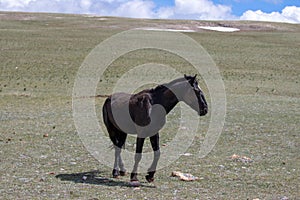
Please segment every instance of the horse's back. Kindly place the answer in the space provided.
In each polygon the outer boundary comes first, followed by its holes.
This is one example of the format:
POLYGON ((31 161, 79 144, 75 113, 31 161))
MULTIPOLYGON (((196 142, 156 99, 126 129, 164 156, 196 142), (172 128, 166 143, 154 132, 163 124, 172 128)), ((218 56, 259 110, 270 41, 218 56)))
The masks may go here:
POLYGON ((151 94, 145 90, 137 94, 132 95, 127 93, 116 93, 107 98, 104 104, 103 109, 103 116, 106 127, 112 126, 116 129, 127 134, 137 134, 142 137, 147 137, 151 136, 155 134, 164 126, 165 122, 166 113, 164 109, 160 106, 153 107, 152 103, 151 94))

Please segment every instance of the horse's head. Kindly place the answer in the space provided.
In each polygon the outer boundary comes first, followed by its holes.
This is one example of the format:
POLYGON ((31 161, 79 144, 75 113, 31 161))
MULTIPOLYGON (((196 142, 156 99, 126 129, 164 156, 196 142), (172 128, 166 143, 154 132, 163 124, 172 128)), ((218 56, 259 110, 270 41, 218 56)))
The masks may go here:
POLYGON ((188 82, 189 83, 184 92, 182 98, 183 101, 187 104, 201 116, 203 116, 207 114, 208 110, 208 108, 206 100, 202 91, 200 88, 196 79, 196 75, 194 76, 190 76, 184 75, 184 77, 188 82))

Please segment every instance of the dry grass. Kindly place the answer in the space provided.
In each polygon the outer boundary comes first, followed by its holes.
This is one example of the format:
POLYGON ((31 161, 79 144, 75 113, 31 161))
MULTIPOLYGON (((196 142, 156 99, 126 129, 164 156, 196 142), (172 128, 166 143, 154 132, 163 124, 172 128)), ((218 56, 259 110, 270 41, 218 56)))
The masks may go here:
MULTIPOLYGON (((299 85, 300 63, 300 29, 298 25, 250 22, 212 22, 121 19, 108 17, 104 18, 67 15, 11 13, 1 13, 0 18, 0 108, 0 184, 1 199, 192 199, 279 199, 285 197, 296 199, 300 197, 299 188, 300 101, 299 85), (214 150, 204 159, 197 158, 196 154, 203 136, 198 136, 188 151, 192 156, 183 156, 169 167, 158 171, 156 175, 156 182, 152 184, 145 183, 139 188, 128 187, 128 176, 117 180, 110 179, 111 169, 95 160, 87 151, 81 142, 74 126, 72 115, 72 89, 77 70, 88 53, 103 40, 120 31, 140 27, 179 27, 183 25, 191 28, 200 25, 219 24, 241 28, 242 32, 230 33, 221 33, 205 31, 186 34, 201 44, 210 54, 220 69, 224 80, 227 94, 227 115, 224 130, 214 150), (191 173, 201 178, 194 182, 183 182, 169 176, 175 170, 191 173), (234 154, 249 157, 254 161, 250 163, 236 162, 229 158, 234 154)), ((126 68, 154 60, 158 63, 167 63, 186 73, 195 73, 191 68, 184 68, 185 61, 173 55, 149 50, 144 50, 126 55, 113 63, 106 73, 106 79, 99 84, 99 90, 110 92, 109 84, 115 83, 126 68)), ((174 127, 168 124, 161 142, 166 144, 173 136, 174 127)), ((207 128, 208 119, 204 117, 201 123, 204 132, 207 128)), ((168 119, 176 125, 176 112, 168 119)), ((97 101, 100 111, 101 101, 97 101)))

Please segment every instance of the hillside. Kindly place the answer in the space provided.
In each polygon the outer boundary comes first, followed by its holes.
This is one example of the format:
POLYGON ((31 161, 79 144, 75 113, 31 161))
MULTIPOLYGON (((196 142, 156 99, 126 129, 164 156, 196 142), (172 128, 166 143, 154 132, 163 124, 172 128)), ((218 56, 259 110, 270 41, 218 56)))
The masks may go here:
MULTIPOLYGON (((300 25, 279 23, 235 21, 158 20, 103 17, 84 15, 76 15, 0 12, 0 185, 1 199, 197 199, 297 199, 300 195, 299 191, 300 157, 299 151, 300 137, 300 93, 299 89, 300 75, 300 25), (133 188, 128 184, 129 176, 118 179, 111 179, 111 167, 94 158, 84 145, 75 126, 72 99, 73 88, 77 73, 84 60, 97 45, 116 34, 129 29, 136 29, 178 31, 193 39, 206 50, 220 71, 226 92, 226 118, 222 133, 214 149, 204 158, 200 159, 197 155, 209 126, 211 114, 199 120, 199 130, 194 138, 185 138, 193 141, 185 154, 167 167, 157 171, 155 184, 143 183, 143 187, 133 188), (169 176, 175 170, 193 174, 200 179, 194 182, 183 182, 169 176), (202 29, 204 27, 220 27, 240 29, 234 32, 221 32, 202 29), (234 154, 251 158, 251 163, 232 159, 234 154)), ((198 73, 199 82, 207 98, 209 106, 211 103, 210 92, 201 76, 201 72, 196 71, 184 58, 163 50, 151 49, 142 49, 126 53, 113 61, 105 72, 97 87, 97 94, 110 94, 116 84, 132 67, 150 63, 156 63, 170 66, 181 73, 192 74, 198 73)), ((166 150, 180 128, 180 107, 170 114, 167 125, 161 132, 161 150, 166 150)), ((104 99, 96 99, 96 112, 100 126, 102 122, 101 107, 104 99)), ((125 150, 134 152, 134 137, 129 137, 125 150)), ((151 151, 148 140, 144 151, 151 151)), ((99 151, 108 147, 99 147, 99 151)), ((140 175, 142 181, 145 174, 140 175)))

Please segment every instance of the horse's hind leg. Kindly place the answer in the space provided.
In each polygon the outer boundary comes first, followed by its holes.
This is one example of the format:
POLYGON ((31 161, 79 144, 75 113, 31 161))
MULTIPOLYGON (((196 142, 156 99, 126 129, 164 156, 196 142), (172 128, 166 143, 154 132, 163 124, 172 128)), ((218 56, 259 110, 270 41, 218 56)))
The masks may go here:
MULTIPOLYGON (((125 142, 127 134, 120 134, 120 131, 116 129, 112 122, 110 120, 109 115, 111 115, 111 99, 109 98, 107 98, 103 106, 102 110, 103 116, 103 120, 109 134, 109 136, 114 145, 115 151, 115 156, 114 165, 112 173, 113 177, 116 178, 120 175, 119 169, 119 165, 121 158, 121 149, 125 142)), ((124 169, 124 165, 122 161, 122 165, 124 169)))
POLYGON ((115 145, 115 157, 114 166, 112 174, 114 178, 118 178, 119 175, 124 176, 126 174, 126 170, 124 166, 124 164, 122 160, 121 155, 122 147, 123 147, 127 137, 127 134, 121 132, 117 135, 119 136, 118 139, 117 145, 115 145))
POLYGON ((152 163, 149 169, 148 170, 148 175, 145 177, 148 182, 153 182, 154 180, 154 175, 156 171, 156 166, 157 168, 158 161, 160 157, 159 139, 159 134, 158 133, 151 137, 150 138, 151 145, 154 153, 154 158, 152 163))
POLYGON ((119 161, 119 165, 120 171, 119 172, 121 176, 125 176, 126 174, 126 169, 125 169, 123 161, 121 156, 120 154, 119 161))
POLYGON ((126 169, 125 169, 123 161, 121 155, 121 151, 122 151, 120 147, 115 146, 115 158, 113 170, 112 172, 113 178, 118 178, 119 175, 124 176, 126 175, 126 169))
POLYGON ((122 132, 120 135, 120 141, 118 145, 118 146, 120 149, 120 153, 118 158, 120 159, 118 161, 119 165, 120 173, 121 176, 125 176, 126 174, 126 170, 122 159, 121 152, 123 147, 124 149, 124 146, 126 141, 127 135, 126 133, 122 132))
POLYGON ((118 178, 119 174, 119 159, 121 152, 121 148, 120 148, 116 146, 114 147, 115 149, 115 157, 113 170, 112 172, 113 178, 118 178))

